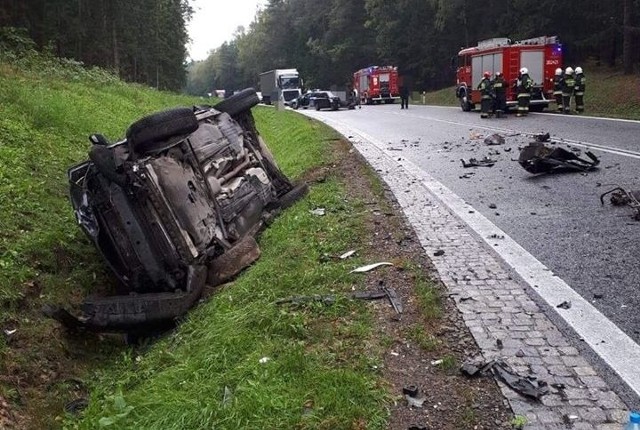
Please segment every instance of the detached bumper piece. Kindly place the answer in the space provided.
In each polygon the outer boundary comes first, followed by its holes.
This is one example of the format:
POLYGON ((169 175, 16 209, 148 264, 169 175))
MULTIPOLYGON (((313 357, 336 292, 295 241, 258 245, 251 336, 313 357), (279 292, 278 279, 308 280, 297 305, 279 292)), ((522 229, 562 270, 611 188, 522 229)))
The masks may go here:
POLYGON ((206 280, 207 271, 205 266, 191 266, 188 271, 187 292, 134 294, 90 299, 85 300, 82 306, 83 317, 76 317, 63 308, 49 305, 42 309, 45 315, 56 320, 69 329, 77 331, 82 330, 98 332, 110 331, 119 332, 142 331, 172 322, 177 318, 183 316, 195 303, 201 296, 206 280))
POLYGON ((588 151, 585 153, 588 158, 581 158, 574 153, 563 148, 552 148, 545 145, 541 142, 532 142, 522 150, 518 160, 520 165, 527 171, 532 174, 547 173, 557 170, 579 171, 584 172, 595 170, 600 162, 597 156, 588 151))

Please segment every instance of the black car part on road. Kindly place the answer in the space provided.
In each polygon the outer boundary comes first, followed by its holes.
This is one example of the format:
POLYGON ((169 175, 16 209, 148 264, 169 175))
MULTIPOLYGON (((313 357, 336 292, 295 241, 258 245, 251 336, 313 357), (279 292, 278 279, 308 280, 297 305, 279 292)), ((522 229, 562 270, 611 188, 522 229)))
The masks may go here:
POLYGON ((282 172, 256 129, 250 109, 259 102, 254 89, 246 89, 215 106, 172 109, 147 116, 133 123, 127 131, 125 140, 110 145, 102 135, 91 135, 92 148, 89 152, 89 160, 69 169, 70 197, 79 224, 101 253, 121 284, 120 295, 87 299, 82 306, 82 315, 77 317, 60 307, 46 306, 44 313, 71 328, 99 331, 137 331, 169 322, 187 312, 198 300, 205 284, 215 285, 231 278, 259 257, 260 252, 254 238, 280 211, 305 195, 307 184, 294 185, 282 172))

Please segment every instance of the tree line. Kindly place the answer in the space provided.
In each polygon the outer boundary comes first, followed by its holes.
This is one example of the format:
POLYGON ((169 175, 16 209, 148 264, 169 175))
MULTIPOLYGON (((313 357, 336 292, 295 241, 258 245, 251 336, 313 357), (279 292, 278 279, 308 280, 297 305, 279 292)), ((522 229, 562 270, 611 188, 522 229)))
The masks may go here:
POLYGON ((0 27, 24 28, 32 40, 42 49, 46 49, 58 56, 78 60, 87 65, 100 67, 113 71, 124 80, 141 83, 157 88, 177 91, 183 89, 186 82, 186 45, 188 41, 186 26, 193 12, 187 0, 0 0, 0 27))
POLYGON ((257 85, 259 73, 275 68, 298 67, 308 87, 347 86, 355 70, 372 65, 392 64, 397 66, 415 91, 446 87, 453 83, 452 59, 461 47, 474 46, 478 40, 505 36, 515 40, 544 35, 557 35, 563 44, 566 64, 623 66, 625 73, 634 73, 640 59, 640 0, 583 0, 579 1, 539 0, 486 0, 480 3, 467 0, 270 0, 247 28, 239 28, 232 40, 214 49, 206 60, 186 65, 188 35, 185 27, 193 13, 188 0, 0 0, 0 27, 24 28, 37 45, 57 55, 112 70, 125 80, 146 84, 160 89, 181 90, 200 95, 219 89, 234 90, 257 85))
POLYGON ((497 37, 506 37, 517 40, 546 35, 558 35, 563 46, 566 65, 621 66, 626 73, 633 73, 640 59, 640 0, 591 0, 571 1, 545 0, 487 0, 480 2, 463 0, 270 0, 247 29, 240 27, 231 41, 213 50, 206 60, 190 64, 187 92, 200 95, 218 89, 234 90, 250 86, 258 87, 258 73, 275 68, 298 68, 308 88, 339 86, 347 86, 354 71, 367 66, 389 64, 398 66, 401 74, 410 82, 413 90, 431 90, 453 85, 452 60, 461 47, 475 46, 477 41, 497 37))

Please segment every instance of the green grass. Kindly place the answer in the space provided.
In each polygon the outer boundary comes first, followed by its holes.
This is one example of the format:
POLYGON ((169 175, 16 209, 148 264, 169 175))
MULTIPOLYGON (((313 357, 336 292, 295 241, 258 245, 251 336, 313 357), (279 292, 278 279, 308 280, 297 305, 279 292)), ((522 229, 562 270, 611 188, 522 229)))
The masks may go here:
MULTIPOLYGON (((121 139, 128 125, 143 115, 170 107, 197 104, 203 101, 122 83, 100 72, 94 75, 56 64, 54 70, 0 63, 0 193, 3 197, 0 215, 0 326, 19 329, 10 342, 0 340, 0 394, 24 420, 25 428, 88 428, 181 429, 185 428, 248 429, 284 428, 313 429, 387 428, 389 398, 379 372, 383 354, 390 341, 375 334, 373 320, 366 302, 340 299, 334 304, 275 305, 276 300, 298 294, 339 294, 364 283, 364 279, 347 273, 363 260, 327 260, 324 255, 337 255, 364 241, 364 203, 347 197, 343 185, 330 172, 324 182, 314 185, 309 196, 277 218, 258 240, 263 253, 260 260, 229 286, 218 291, 186 316, 184 323, 155 343, 137 348, 123 346, 115 336, 67 336, 58 324, 42 317, 39 310, 45 302, 78 304, 89 293, 105 293, 115 285, 101 258, 76 225, 67 196, 66 168, 86 159, 89 133, 100 132, 111 140, 121 139), (80 417, 64 416, 62 405, 82 394, 88 391, 91 405, 80 417), (327 215, 319 218, 308 211, 319 206, 327 209, 327 215), (86 386, 79 390, 68 378, 81 378, 86 386)), ((285 173, 295 179, 333 163, 336 132, 294 113, 259 107, 253 109, 257 125, 285 173)))
MULTIPOLYGON (((587 79, 587 87, 585 93, 585 115, 640 120, 640 75, 637 73, 633 75, 624 75, 618 67, 613 69, 603 66, 597 66, 593 64, 584 64, 583 68, 587 79)), ((459 102, 455 96, 455 85, 440 90, 426 93, 424 105, 459 106, 459 102)), ((419 93, 413 93, 412 102, 418 104, 423 104, 422 97, 419 93)))

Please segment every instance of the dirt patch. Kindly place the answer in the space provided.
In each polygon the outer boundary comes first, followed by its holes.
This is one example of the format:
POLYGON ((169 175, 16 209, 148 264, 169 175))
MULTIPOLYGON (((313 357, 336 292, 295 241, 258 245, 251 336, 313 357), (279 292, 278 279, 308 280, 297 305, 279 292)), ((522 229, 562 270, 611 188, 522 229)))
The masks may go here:
POLYGON ((461 375, 459 368, 466 358, 477 356, 480 352, 455 305, 448 296, 445 286, 437 279, 437 274, 391 193, 386 188, 382 199, 371 193, 376 187, 372 181, 373 175, 364 161, 348 142, 342 142, 336 146, 341 153, 333 173, 342 178, 350 198, 361 199, 369 209, 366 223, 369 239, 363 246, 370 262, 387 261, 393 262, 394 266, 375 271, 367 276, 368 289, 376 289, 381 283, 396 290, 404 306, 403 315, 398 315, 388 302, 378 301, 374 305, 378 325, 377 331, 388 340, 390 345, 385 356, 383 373, 395 401, 391 408, 390 429, 407 429, 411 427, 442 430, 455 429, 510 429, 513 415, 494 380, 487 377, 471 379, 461 375), (414 385, 419 391, 418 398, 425 397, 422 407, 408 406, 402 389, 414 385))

